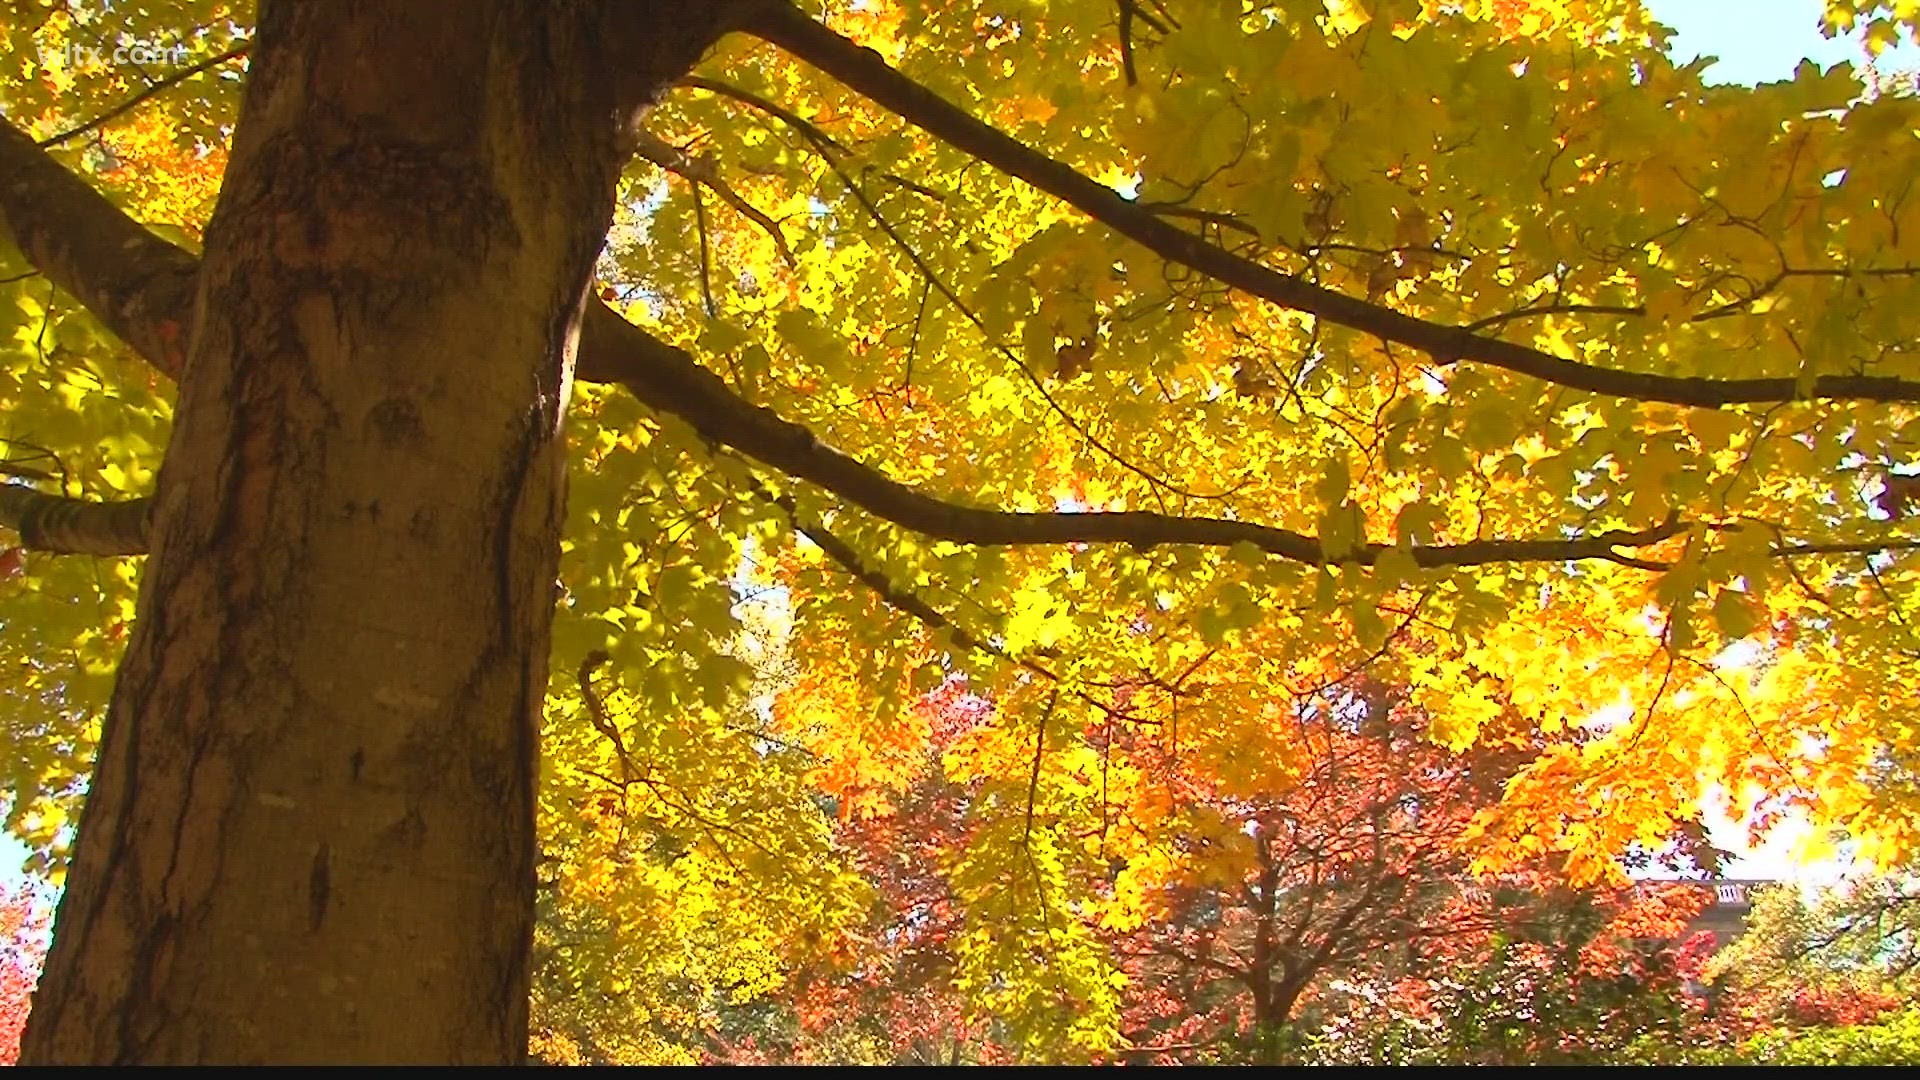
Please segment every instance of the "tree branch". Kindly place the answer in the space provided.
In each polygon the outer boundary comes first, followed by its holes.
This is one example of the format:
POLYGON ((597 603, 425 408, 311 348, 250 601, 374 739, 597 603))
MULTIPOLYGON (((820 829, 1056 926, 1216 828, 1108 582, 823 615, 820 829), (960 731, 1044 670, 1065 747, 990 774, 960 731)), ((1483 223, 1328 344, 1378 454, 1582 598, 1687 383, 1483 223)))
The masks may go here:
MULTIPOLYGON (((1125 543, 1144 548, 1162 544, 1228 546, 1244 542, 1269 553, 1306 564, 1372 564, 1394 547, 1375 543, 1339 554, 1323 548, 1317 537, 1240 520, 1169 515, 1143 511, 1079 513, 1015 512, 966 506, 930 496, 817 441, 810 431, 742 398, 684 350, 649 335, 603 305, 589 308, 580 354, 579 378, 623 384, 647 405, 682 419, 708 441, 735 449, 794 478, 812 482, 873 515, 928 536, 966 544, 998 546, 1077 543, 1125 543)), ((1607 532, 1576 539, 1475 541, 1457 545, 1414 546, 1409 551, 1416 565, 1427 567, 1465 566, 1501 562, 1546 562, 1612 557, 1614 547, 1643 547, 1681 534, 1687 527, 1676 520, 1649 529, 1607 532)))
POLYGON ((41 493, 20 485, 0 482, 0 525, 16 530, 20 534, 22 548, 59 553, 104 555, 109 556, 147 553, 150 499, 145 498, 116 502, 97 502, 41 493))
MULTIPOLYGON (((1144 548, 1162 544, 1224 546, 1245 543, 1268 553, 1308 564, 1373 564, 1393 547, 1375 543, 1338 553, 1324 549, 1316 537, 1246 521, 1143 512, 1073 513, 1014 512, 967 506, 927 494, 820 442, 806 429, 742 398, 690 354, 633 325, 603 303, 593 302, 583 320, 576 375, 586 381, 619 383, 654 410, 680 418, 713 444, 730 447, 794 478, 811 482, 881 519, 928 536, 973 545, 1124 543, 1144 548)), ((22 250, 50 279, 85 304, 155 366, 176 377, 184 361, 183 343, 198 264, 196 258, 144 229, 14 129, 0 121, 0 219, 21 241, 22 250)), ((1615 549, 1644 547, 1680 534, 1688 527, 1675 518, 1652 528, 1549 540, 1490 540, 1410 548, 1414 564, 1428 567, 1619 558, 1615 549)), ((115 533, 115 554, 134 551, 130 533, 115 533)))
POLYGON ((98 129, 153 97, 186 80, 246 54, 251 43, 240 45, 200 61, 165 78, 156 81, 138 93, 90 120, 40 141, 38 145, 45 147, 54 146, 98 129))
POLYGON ((88 309, 115 334, 162 372, 177 378, 184 362, 198 267, 198 258, 152 234, 77 176, 59 164, 22 131, 0 119, 0 227, 8 231, 29 262, 88 309))
POLYGON ((771 238, 784 262, 791 268, 796 264, 780 226, 742 197, 720 177, 718 170, 711 161, 698 159, 649 132, 642 130, 635 135, 638 154, 658 166, 679 176, 693 184, 708 186, 727 204, 755 224, 771 238))
MULTIPOLYGON (((791 496, 774 494, 762 488, 755 493, 782 510, 793 530, 820 548, 826 555, 890 606, 911 616, 933 631, 946 631, 955 646, 961 649, 984 652, 1004 659, 1013 660, 1005 651, 978 637, 954 622, 923 599, 896 584, 882 572, 870 567, 854 548, 822 524, 802 521, 799 509, 791 496)), ((1051 673, 1027 660, 1025 665, 1050 678, 1055 678, 1051 673)))
POLYGON ((1443 365, 1469 360, 1577 389, 1637 400, 1708 408, 1812 398, 1898 402, 1920 401, 1920 382, 1877 376, 1821 376, 1803 393, 1795 378, 1712 379, 1622 371, 1576 362, 1516 343, 1481 336, 1464 327, 1437 324, 1313 284, 1225 250, 1163 219, 1151 210, 980 121, 889 66, 878 53, 857 45, 787 3, 771 0, 756 10, 743 29, 816 67, 868 99, 945 142, 1064 201, 1167 260, 1204 273, 1235 289, 1370 335, 1427 352, 1443 365))

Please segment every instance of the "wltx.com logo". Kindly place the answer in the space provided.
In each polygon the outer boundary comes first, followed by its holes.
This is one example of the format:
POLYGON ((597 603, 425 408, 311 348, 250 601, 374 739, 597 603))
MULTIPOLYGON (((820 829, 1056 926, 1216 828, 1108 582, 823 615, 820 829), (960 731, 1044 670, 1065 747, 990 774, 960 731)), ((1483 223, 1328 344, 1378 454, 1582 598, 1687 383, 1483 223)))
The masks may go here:
POLYGON ((112 46, 69 43, 55 51, 61 66, 69 69, 98 66, 131 66, 180 65, 186 62, 190 54, 186 44, 167 45, 138 42, 131 42, 112 46))

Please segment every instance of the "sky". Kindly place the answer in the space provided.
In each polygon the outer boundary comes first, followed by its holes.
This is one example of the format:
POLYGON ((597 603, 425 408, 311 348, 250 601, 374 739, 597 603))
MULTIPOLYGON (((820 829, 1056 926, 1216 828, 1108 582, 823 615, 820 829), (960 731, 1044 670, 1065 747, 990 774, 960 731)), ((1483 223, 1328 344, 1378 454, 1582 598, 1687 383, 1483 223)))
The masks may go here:
MULTIPOLYGON (((1825 67, 1840 62, 1857 62, 1865 53, 1856 38, 1824 39, 1818 26, 1822 0, 1645 0, 1654 16, 1677 32, 1671 43, 1674 59, 1684 61, 1706 54, 1720 58, 1705 74, 1709 81, 1749 84, 1790 78, 1802 58, 1810 58, 1825 67)), ((1727 870, 1726 877, 1827 880, 1841 868, 1831 860, 1806 863, 1796 857, 1795 848, 1804 831, 1796 832, 1791 824, 1778 830, 1760 850, 1747 849, 1740 824, 1722 819, 1712 831, 1714 841, 1742 855, 1727 870)), ((16 887, 26 851, 10 837, 0 834, 0 889, 16 887)), ((1904 42, 1882 67, 1920 68, 1920 49, 1904 42)))
MULTIPOLYGON (((1865 54, 1857 36, 1828 39, 1820 31, 1821 0, 1645 0, 1645 5, 1660 22, 1677 31, 1670 44, 1670 54, 1681 63, 1706 54, 1720 59, 1705 72, 1706 81, 1747 84, 1788 79, 1802 59, 1812 59, 1824 68, 1840 62, 1859 62, 1865 54)), ((1882 69, 1914 67, 1920 51, 1905 42, 1878 62, 1882 69)))

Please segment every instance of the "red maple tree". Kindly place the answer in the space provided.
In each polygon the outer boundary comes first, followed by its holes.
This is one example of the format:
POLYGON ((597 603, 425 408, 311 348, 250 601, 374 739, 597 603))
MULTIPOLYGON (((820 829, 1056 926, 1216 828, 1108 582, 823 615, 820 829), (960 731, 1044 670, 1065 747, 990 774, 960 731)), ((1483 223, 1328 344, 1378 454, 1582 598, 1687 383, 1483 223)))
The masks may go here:
POLYGON ((6 942, 0 946, 0 1065, 12 1065, 17 1061, 21 1037, 48 944, 49 909, 27 889, 11 889, 0 885, 0 935, 6 942))
MULTIPOLYGON (((1491 722, 1476 747, 1456 753, 1431 741, 1427 718, 1400 686, 1354 677, 1293 709, 1289 770, 1250 786, 1245 775, 1222 779, 1152 737, 1117 724, 1087 730, 1100 751, 1123 757, 1172 804, 1174 858, 1159 860, 1138 925, 1118 927, 1083 909, 1128 980, 1122 994, 1117 1061, 1169 1063, 1334 1059, 1579 1060, 1701 1013, 1705 1004, 1689 994, 1704 953, 1682 933, 1707 894, 1693 887, 1572 890, 1554 866, 1543 864, 1491 880, 1474 876, 1468 825, 1539 750, 1522 725, 1491 722)), ((926 768, 888 798, 889 812, 842 815, 837 834, 876 891, 871 919, 832 962, 802 975, 787 998, 785 1023, 757 1026, 749 1044, 729 1039, 720 1060, 846 1061, 850 1052, 875 1061, 929 1064, 1006 1061, 1016 1057, 993 1018, 977 1015, 959 989, 954 948, 967 923, 941 854, 966 848, 978 793, 940 767, 947 749, 993 719, 993 705, 955 679, 916 704, 928 732, 926 768)), ((1116 891, 1129 867, 1117 858, 1107 888, 1116 891)))
POLYGON ((1529 757, 1525 745, 1490 737, 1466 753, 1454 753, 1430 741, 1423 715, 1396 689, 1372 680, 1353 680, 1296 709, 1296 768, 1283 782, 1249 796, 1241 783, 1232 794, 1169 754, 1153 764, 1190 804, 1225 823, 1214 835, 1247 838, 1239 859, 1183 858, 1187 873, 1165 885, 1160 915, 1112 942, 1130 978, 1122 1024, 1131 1059, 1164 1062, 1283 1059, 1299 1041, 1303 1022, 1320 1023, 1331 1004, 1330 983, 1342 976, 1373 978, 1420 955, 1434 941, 1484 934, 1499 915, 1493 894, 1471 887, 1471 853, 1460 838, 1476 812, 1497 802, 1503 782, 1529 757))

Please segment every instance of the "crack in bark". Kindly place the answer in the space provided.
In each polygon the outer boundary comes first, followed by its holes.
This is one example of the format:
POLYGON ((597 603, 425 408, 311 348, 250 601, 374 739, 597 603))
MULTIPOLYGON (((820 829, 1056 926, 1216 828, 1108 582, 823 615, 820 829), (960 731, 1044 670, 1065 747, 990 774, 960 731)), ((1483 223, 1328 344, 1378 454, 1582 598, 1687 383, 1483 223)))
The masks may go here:
POLYGON ((330 883, 329 846, 323 842, 316 849, 309 877, 309 928, 317 933, 324 921, 331 893, 330 883))

